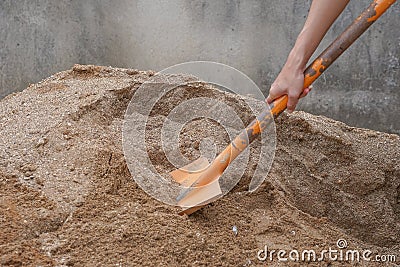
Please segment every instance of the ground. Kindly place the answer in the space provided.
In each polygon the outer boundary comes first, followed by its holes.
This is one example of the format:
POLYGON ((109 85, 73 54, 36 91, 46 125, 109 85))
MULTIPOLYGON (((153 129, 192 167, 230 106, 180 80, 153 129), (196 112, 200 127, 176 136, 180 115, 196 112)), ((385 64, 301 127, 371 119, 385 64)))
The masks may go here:
MULTIPOLYGON (((37 84, 31 85, 23 92, 10 95, 0 102, 0 266, 262 266, 396 266, 388 263, 326 260, 319 262, 278 262, 276 256, 273 261, 258 259, 257 254, 262 258, 266 245, 269 250, 309 250, 338 249, 337 240, 344 239, 351 250, 370 250, 376 255, 397 255, 397 265, 400 261, 400 136, 351 127, 334 120, 301 112, 283 114, 276 122, 276 152, 273 164, 262 186, 252 193, 247 190, 255 159, 250 160, 243 179, 229 194, 190 216, 178 216, 179 208, 164 204, 147 195, 136 183, 126 164, 122 147, 122 130, 125 111, 132 96, 139 87, 155 73, 147 71, 76 65, 73 69, 58 73, 37 84)), ((201 120, 195 122, 196 130, 191 127, 183 130, 182 152, 194 159, 198 154, 199 138, 212 135, 223 148, 228 136, 219 134, 213 122, 201 120)), ((195 90, 201 95, 220 98, 243 114, 242 120, 247 123, 253 118, 246 115, 241 98, 206 86, 187 87, 163 100, 167 103, 185 97, 195 90)), ((170 166, 159 153, 157 124, 166 116, 168 104, 156 107, 149 120, 155 122, 147 137, 149 155, 159 170, 170 170, 170 166)), ((256 140, 250 151, 255 155, 259 144, 256 140)))

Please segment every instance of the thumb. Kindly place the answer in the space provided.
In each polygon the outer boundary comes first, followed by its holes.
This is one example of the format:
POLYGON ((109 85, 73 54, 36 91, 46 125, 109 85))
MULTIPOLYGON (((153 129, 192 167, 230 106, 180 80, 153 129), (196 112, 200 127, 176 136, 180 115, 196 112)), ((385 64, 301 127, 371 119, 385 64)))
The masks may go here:
POLYGON ((274 97, 271 93, 267 96, 266 101, 269 105, 270 104, 275 100, 273 99, 276 99, 275 95, 274 97))
POLYGON ((269 105, 270 104, 276 99, 282 95, 286 93, 284 92, 282 92, 281 88, 274 83, 271 86, 269 93, 269 94, 266 99, 266 101, 269 105))

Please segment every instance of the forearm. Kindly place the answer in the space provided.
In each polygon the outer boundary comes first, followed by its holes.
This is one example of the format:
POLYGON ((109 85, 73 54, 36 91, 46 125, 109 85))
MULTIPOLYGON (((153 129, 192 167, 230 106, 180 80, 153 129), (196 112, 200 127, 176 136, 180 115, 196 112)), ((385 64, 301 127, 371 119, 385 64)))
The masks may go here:
POLYGON ((269 94, 266 100, 269 104, 282 95, 288 95, 287 109, 290 113, 294 110, 300 97, 304 97, 310 92, 311 88, 303 88, 304 84, 304 72, 308 61, 316 49, 322 39, 332 24, 348 3, 350 0, 313 0, 307 19, 303 28, 299 35, 293 48, 290 53, 286 62, 278 76, 271 86, 269 94))
POLYGON ((307 19, 304 26, 297 39, 295 44, 288 57, 286 64, 288 67, 300 69, 303 71, 308 61, 332 24, 343 10, 350 0, 313 0, 307 19))

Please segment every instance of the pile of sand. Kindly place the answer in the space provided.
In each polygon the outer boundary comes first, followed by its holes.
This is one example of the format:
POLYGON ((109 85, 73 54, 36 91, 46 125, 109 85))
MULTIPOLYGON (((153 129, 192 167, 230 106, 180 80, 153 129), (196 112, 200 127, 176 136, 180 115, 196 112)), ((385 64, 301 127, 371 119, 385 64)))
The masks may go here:
MULTIPOLYGON (((255 193, 248 193, 245 183, 241 182, 230 194, 190 217, 177 215, 178 208, 168 206, 151 198, 138 187, 128 170, 123 154, 121 137, 124 112, 135 90, 154 73, 150 72, 103 67, 76 65, 73 69, 59 73, 19 93, 8 96, 0 102, 0 266, 7 266, 68 266, 201 265, 250 266, 262 264, 257 258, 257 252, 266 245, 272 249, 321 249, 335 246, 339 238, 346 239, 350 248, 367 248, 377 253, 397 254, 400 261, 400 136, 351 127, 339 122, 301 112, 282 116, 276 121, 278 141, 275 160, 266 181, 255 193), (234 225, 238 229, 237 236, 232 229, 234 225)), ((239 96, 231 95, 224 100, 234 107, 241 104, 239 96)), ((207 136, 212 128, 199 124, 198 136, 207 136)), ((204 94, 223 94, 219 91, 208 89, 204 94)), ((332 261, 330 266, 344 266, 343 262, 332 261)), ((199 149, 193 141, 193 148, 185 150, 190 153, 199 149)), ((155 147, 158 137, 149 135, 150 143, 153 137, 155 147)), ((373 262, 368 266, 383 266, 373 262)), ((227 136, 221 136, 221 144, 227 136)))

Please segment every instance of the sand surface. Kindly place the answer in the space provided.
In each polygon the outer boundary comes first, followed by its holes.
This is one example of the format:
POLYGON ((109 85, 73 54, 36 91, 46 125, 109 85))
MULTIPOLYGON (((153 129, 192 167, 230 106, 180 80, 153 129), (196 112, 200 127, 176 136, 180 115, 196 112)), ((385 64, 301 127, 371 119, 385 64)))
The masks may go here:
MULTIPOLYGON (((122 127, 125 110, 135 90, 155 73, 142 71, 92 66, 76 65, 73 69, 58 73, 39 83, 30 86, 22 92, 11 95, 0 101, 0 266, 277 266, 305 266, 304 262, 279 263, 258 260, 257 253, 267 245, 269 249, 299 250, 336 248, 337 239, 346 239, 349 249, 369 249, 375 253, 396 255, 400 265, 400 136, 351 127, 334 120, 301 112, 289 115, 284 114, 276 121, 277 145, 274 163, 263 185, 254 193, 247 192, 248 181, 255 159, 250 161, 243 179, 228 195, 189 217, 177 215, 179 208, 166 205, 148 196, 135 182, 127 167, 122 148, 122 127)), ((194 159, 198 156, 198 139, 213 134, 220 148, 227 143, 227 136, 218 132, 218 126, 207 120, 199 120, 186 130, 181 151, 194 159)), ((149 154, 160 170, 172 168, 158 152, 157 125, 168 112, 167 105, 162 105, 152 113, 153 128, 148 133, 149 154)), ((244 123, 253 119, 247 116, 240 98, 214 89, 197 87, 201 95, 219 97, 238 111, 242 111, 244 123)), ((307 263, 308 266, 396 266, 392 264, 342 262, 325 260, 321 263, 307 263)), ((187 97, 193 89, 189 87, 169 98, 187 97)), ((257 151, 257 140, 251 147, 252 153, 257 151)))

